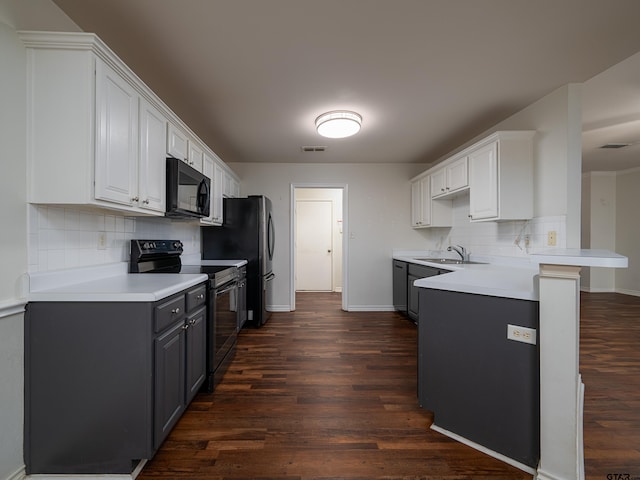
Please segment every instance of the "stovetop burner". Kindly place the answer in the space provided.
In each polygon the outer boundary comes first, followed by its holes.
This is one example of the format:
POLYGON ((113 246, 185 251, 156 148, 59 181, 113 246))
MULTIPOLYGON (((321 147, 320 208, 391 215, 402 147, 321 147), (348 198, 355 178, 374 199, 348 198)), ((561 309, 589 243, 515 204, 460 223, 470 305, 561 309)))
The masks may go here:
POLYGON ((208 275, 214 286, 219 286, 238 278, 239 274, 237 268, 233 266, 195 265, 182 265, 180 257, 183 251, 183 243, 178 240, 131 240, 130 268, 128 272, 133 273, 203 273, 208 275))

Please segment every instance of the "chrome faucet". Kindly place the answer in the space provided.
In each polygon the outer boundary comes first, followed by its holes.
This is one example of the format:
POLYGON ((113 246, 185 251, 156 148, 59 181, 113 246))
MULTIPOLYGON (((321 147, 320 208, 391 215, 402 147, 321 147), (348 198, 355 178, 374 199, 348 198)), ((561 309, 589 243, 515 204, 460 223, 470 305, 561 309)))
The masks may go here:
POLYGON ((464 247, 460 245, 455 245, 457 246, 449 246, 446 251, 455 251, 461 258, 462 262, 468 261, 468 255, 464 247))

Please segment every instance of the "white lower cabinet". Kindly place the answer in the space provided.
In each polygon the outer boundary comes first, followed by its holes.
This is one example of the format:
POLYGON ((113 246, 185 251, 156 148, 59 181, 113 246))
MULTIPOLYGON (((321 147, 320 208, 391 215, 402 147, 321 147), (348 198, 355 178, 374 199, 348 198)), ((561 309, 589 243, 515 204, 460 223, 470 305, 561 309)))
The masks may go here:
POLYGON ((502 131, 494 134, 479 142, 469 154, 469 184, 470 188, 469 217, 471 221, 524 220, 533 218, 533 168, 532 141, 535 131, 502 131))

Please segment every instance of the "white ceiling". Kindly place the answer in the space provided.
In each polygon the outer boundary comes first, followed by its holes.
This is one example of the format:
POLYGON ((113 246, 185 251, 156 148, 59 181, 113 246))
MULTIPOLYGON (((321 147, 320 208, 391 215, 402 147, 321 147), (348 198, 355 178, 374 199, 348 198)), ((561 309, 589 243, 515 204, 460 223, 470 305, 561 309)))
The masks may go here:
MULTIPOLYGON (((564 84, 583 82, 640 51, 640 0, 145 0, 53 0, 83 30, 96 33, 226 162, 431 162, 564 84), (362 132, 348 139, 324 139, 314 131, 314 119, 323 112, 342 108, 359 112, 364 118, 362 132), (325 153, 302 153, 301 146, 327 145, 325 153)), ((627 156, 640 146, 608 151, 603 164, 593 145, 618 140, 612 123, 623 123, 627 139, 640 140, 640 105, 625 95, 636 93, 640 87, 639 60, 621 74, 623 79, 603 77, 599 84, 585 88, 584 122, 589 132, 585 136, 584 170, 628 168, 629 160, 611 162, 611 155, 627 156), (613 100, 606 100, 613 87, 616 91, 613 100)))

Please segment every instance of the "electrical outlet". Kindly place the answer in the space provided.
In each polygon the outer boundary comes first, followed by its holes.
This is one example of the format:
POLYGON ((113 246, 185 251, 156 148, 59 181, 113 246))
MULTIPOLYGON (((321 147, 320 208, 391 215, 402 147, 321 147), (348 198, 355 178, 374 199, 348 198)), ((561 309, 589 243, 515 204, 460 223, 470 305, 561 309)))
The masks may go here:
POLYGON ((98 234, 97 247, 98 250, 102 250, 106 249, 106 233, 104 232, 99 232, 98 234))
POLYGON ((548 231, 547 236, 547 245, 550 246, 556 246, 557 240, 556 231, 548 231))
POLYGON ((531 344, 535 345, 537 341, 537 331, 531 328, 507 324, 507 339, 520 342, 531 344))

